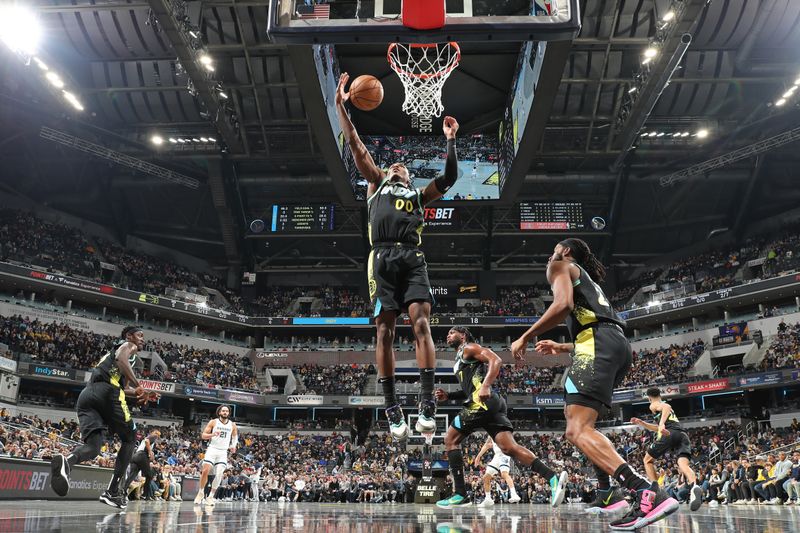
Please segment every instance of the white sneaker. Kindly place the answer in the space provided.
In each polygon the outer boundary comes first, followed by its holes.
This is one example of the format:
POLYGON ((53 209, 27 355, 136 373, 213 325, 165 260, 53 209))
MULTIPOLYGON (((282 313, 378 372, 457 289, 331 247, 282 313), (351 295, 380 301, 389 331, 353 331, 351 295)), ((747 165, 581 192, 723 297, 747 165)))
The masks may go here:
POLYGON ((782 501, 780 498, 776 497, 769 501, 770 506, 771 505, 777 505, 782 503, 782 501))
POLYGON ((709 507, 711 508, 715 508, 719 506, 720 505, 718 501, 716 500, 711 500, 709 503, 709 507))
POLYGON ((213 496, 209 496, 211 497, 205 499, 203 503, 207 506, 211 506, 211 507, 215 506, 216 502, 215 498, 213 496))
POLYGON ((490 498, 486 497, 479 505, 481 507, 487 507, 494 506, 495 504, 494 500, 490 498))
POLYGON ((194 505, 203 505, 204 501, 204 498, 202 498, 202 493, 199 493, 195 499, 194 500, 194 505))
POLYGON ((515 494, 511 496, 508 503, 518 503, 521 501, 521 497, 517 494, 515 494))
POLYGON ((399 405, 386 409, 386 415, 389 422, 390 433, 394 440, 398 442, 404 442, 408 437, 410 432, 407 424, 404 418, 402 409, 399 405))

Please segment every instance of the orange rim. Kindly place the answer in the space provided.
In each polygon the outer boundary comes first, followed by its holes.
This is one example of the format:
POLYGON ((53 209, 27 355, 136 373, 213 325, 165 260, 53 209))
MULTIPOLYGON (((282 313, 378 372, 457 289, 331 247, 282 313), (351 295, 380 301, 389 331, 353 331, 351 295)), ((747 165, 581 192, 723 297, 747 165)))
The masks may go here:
MULTIPOLYGON (((446 69, 431 73, 419 73, 408 72, 399 67, 395 62, 391 52, 397 47, 398 43, 392 42, 389 46, 387 53, 387 59, 391 67, 396 73, 419 79, 429 79, 449 75, 452 70, 456 68, 460 61, 460 48, 457 42, 448 42, 447 45, 453 47, 456 52, 456 57, 446 69)), ((411 48, 434 48, 438 46, 438 43, 421 44, 415 43, 407 45, 411 48)))

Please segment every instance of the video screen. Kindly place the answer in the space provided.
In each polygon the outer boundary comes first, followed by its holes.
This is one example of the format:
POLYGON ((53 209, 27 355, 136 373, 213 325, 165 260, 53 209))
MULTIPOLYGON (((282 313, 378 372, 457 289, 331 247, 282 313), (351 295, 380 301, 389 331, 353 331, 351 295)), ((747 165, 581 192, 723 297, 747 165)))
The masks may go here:
MULTIPOLYGON (((446 141, 444 137, 424 136, 362 136, 362 140, 379 168, 385 169, 398 162, 405 164, 408 169, 415 188, 423 188, 434 179, 443 174, 446 158, 446 141)), ((458 137, 456 147, 459 161, 458 168, 458 180, 442 199, 447 200, 495 200, 499 198, 498 149, 497 140, 493 135, 477 135, 458 137)), ((359 176, 354 185, 365 193, 367 182, 359 176)))

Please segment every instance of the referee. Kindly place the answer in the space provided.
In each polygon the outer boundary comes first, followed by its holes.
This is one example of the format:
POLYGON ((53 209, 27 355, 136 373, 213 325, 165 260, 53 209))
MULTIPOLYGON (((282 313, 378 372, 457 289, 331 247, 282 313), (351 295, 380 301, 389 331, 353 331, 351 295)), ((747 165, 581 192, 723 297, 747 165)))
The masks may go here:
POLYGON ((124 486, 126 490, 134 480, 138 477, 140 472, 145 476, 145 486, 144 495, 145 499, 153 499, 153 494, 151 486, 151 482, 154 478, 150 463, 155 461, 154 453, 153 449, 161 435, 160 430, 154 429, 150 433, 146 438, 142 439, 131 460, 130 471, 124 486))
POLYGON ((356 168, 368 184, 367 191, 368 235, 371 250, 368 261, 368 285, 370 298, 373 304, 376 327, 376 360, 392 437, 398 441, 404 441, 410 433, 395 393, 395 361, 393 349, 397 316, 407 310, 416 343, 416 359, 420 373, 419 413, 416 425, 417 433, 434 433, 436 429, 436 403, 433 395, 436 362, 435 349, 430 330, 430 317, 433 298, 424 254, 420 248, 424 223, 424 206, 441 198, 454 184, 458 177, 458 164, 456 152, 456 134, 460 124, 452 117, 444 117, 443 126, 447 147, 443 174, 428 183, 424 188, 413 188, 408 168, 401 162, 393 163, 386 172, 377 166, 353 125, 344 106, 350 95, 344 88, 349 78, 348 73, 342 73, 336 95, 337 113, 344 137, 352 152, 356 168))
POLYGON ((66 496, 69 490, 69 476, 71 468, 77 464, 91 460, 98 456, 109 431, 120 438, 121 446, 116 456, 113 476, 107 489, 100 497, 100 501, 114 507, 125 509, 127 505, 126 493, 120 488, 135 448, 135 425, 126 401, 126 395, 135 396, 140 405, 148 402, 148 394, 140 385, 132 368, 136 360, 136 355, 144 346, 144 333, 139 326, 127 326, 122 330, 121 337, 109 351, 104 354, 92 371, 90 381, 80 394, 76 405, 80 431, 84 444, 76 448, 66 457, 60 454, 55 455, 51 462, 51 487, 58 496, 66 496))

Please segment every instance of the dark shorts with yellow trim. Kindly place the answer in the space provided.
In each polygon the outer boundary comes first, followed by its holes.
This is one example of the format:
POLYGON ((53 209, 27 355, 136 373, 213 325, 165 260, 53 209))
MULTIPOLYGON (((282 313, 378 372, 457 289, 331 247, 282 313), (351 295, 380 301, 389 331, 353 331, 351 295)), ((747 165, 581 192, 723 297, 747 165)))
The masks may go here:
POLYGON ((608 323, 588 328, 579 332, 574 342, 575 348, 565 384, 566 395, 565 400, 566 405, 576 404, 590 407, 601 413, 612 406, 612 392, 622 381, 632 365, 632 353, 630 345, 621 327, 608 323))
POLYGON ((388 311, 403 312, 411 302, 433 302, 431 290, 424 253, 416 246, 399 243, 397 244, 376 244, 370 253, 368 263, 368 282, 370 298, 374 307, 374 316, 378 316, 381 312, 388 311))
POLYGON ((100 381, 89 383, 80 394, 76 405, 81 434, 85 442, 89 435, 96 431, 101 431, 118 435, 123 442, 135 442, 135 425, 127 405, 122 389, 109 383, 100 381))
POLYGON ((666 428, 670 430, 670 434, 666 436, 663 435, 651 443, 647 450, 648 454, 655 459, 658 459, 668 451, 672 450, 677 457, 685 457, 690 459, 692 454, 692 448, 690 440, 687 434, 682 431, 666 428))
POLYGON ((499 433, 506 431, 513 432, 513 427, 507 415, 507 408, 505 400, 495 393, 485 403, 486 409, 479 406, 472 406, 464 407, 452 421, 450 425, 460 433, 465 436, 483 428, 493 439, 499 433))

